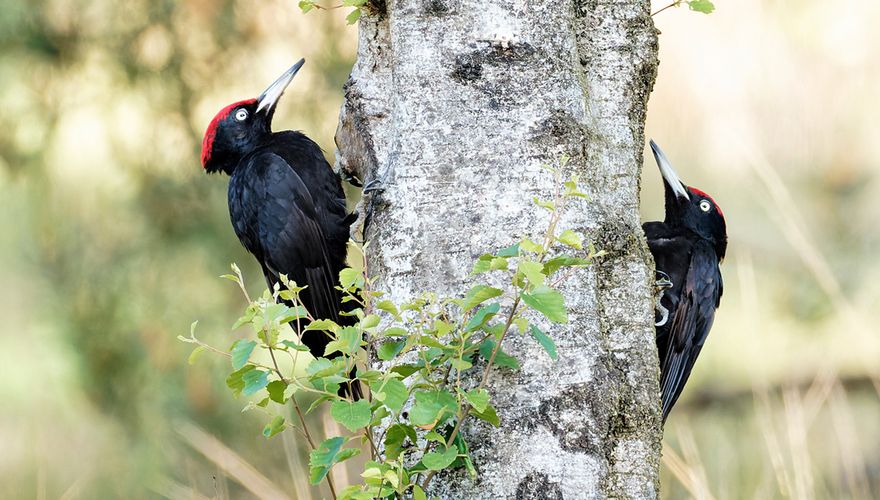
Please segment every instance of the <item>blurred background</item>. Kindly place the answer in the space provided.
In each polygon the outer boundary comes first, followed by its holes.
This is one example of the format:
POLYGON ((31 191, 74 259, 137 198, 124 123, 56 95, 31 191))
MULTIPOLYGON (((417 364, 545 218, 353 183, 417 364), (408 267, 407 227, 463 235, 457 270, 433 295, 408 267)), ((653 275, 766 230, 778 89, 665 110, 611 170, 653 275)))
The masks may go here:
MULTIPOLYGON (((346 27, 343 10, 302 14, 293 0, 225 1, 0 0, 0 225, 0 262, 4 262, 0 338, 0 498, 230 498, 287 495, 304 499, 319 492, 299 481, 303 451, 292 436, 266 441, 259 433, 266 420, 259 412, 239 413, 245 401, 233 399, 224 385, 227 363, 206 354, 191 366, 185 362, 191 346, 175 340, 198 318, 200 338, 223 348, 231 341, 228 329, 245 304, 235 286, 216 277, 238 262, 257 293, 263 285, 253 261, 239 246, 228 222, 225 177, 205 177, 197 160, 204 127, 222 105, 255 95, 300 56, 308 61, 280 105, 276 126, 305 130, 332 158, 334 132, 344 84, 356 50, 356 27, 346 27)), ((685 181, 710 193, 725 212, 730 240, 722 306, 694 376, 667 426, 662 480, 664 498, 867 498, 880 495, 880 341, 874 321, 880 320, 880 229, 880 142, 876 122, 880 103, 880 2, 852 0, 843 7, 816 0, 720 0, 709 17, 678 8, 658 14, 661 66, 649 109, 647 135, 660 143, 685 181)), ((662 183, 650 157, 643 178, 644 219, 662 219, 662 183)))

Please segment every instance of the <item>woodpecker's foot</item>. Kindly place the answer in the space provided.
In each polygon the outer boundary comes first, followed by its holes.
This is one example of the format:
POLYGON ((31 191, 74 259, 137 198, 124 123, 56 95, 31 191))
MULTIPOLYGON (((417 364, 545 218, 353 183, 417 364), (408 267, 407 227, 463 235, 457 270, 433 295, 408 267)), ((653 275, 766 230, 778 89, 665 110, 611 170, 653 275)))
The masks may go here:
POLYGON ((355 187, 359 188, 363 188, 363 183, 360 179, 350 172, 344 169, 341 169, 340 174, 341 178, 348 183, 355 187))
POLYGON ((657 269, 656 274, 655 289, 656 287, 655 308, 655 326, 659 327, 663 326, 667 323, 669 316, 669 311, 661 303, 665 291, 672 288, 673 284, 668 274, 657 269))
POLYGON ((385 189, 383 183, 379 179, 375 179, 367 183, 363 188, 363 194, 365 194, 377 192, 382 193, 385 189))
MULTIPOLYGON (((656 270, 656 280, 655 285, 657 289, 661 294, 662 298, 662 292, 668 289, 672 288, 673 284, 668 274, 660 270, 656 270)), ((658 300, 659 303, 659 297, 658 300)))

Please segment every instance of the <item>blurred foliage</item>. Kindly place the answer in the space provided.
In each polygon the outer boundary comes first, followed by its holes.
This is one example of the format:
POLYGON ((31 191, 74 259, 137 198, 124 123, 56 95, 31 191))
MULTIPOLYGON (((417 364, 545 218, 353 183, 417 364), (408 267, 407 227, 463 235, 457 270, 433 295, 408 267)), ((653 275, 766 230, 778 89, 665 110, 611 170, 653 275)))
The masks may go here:
MULTIPOLYGON (((0 209, 3 318, 0 334, 0 399, 0 498, 77 497, 89 498, 202 495, 237 498, 265 489, 265 479, 246 471, 236 477, 216 464, 222 459, 247 461, 290 496, 304 498, 317 492, 291 477, 306 449, 294 439, 268 441, 240 428, 262 426, 259 416, 242 416, 223 386, 224 366, 207 358, 186 366, 187 348, 174 340, 197 316, 204 341, 224 347, 241 302, 218 278, 232 261, 245 263, 244 276, 260 275, 236 240, 228 223, 225 179, 203 175, 197 158, 205 125, 222 105, 255 95, 300 56, 308 61, 280 104, 275 126, 304 130, 331 154, 342 88, 353 60, 356 28, 347 27, 343 9, 302 14, 296 1, 0 0, 0 209)), ((877 374, 880 342, 876 327, 880 305, 879 229, 880 170, 876 120, 880 98, 880 4, 873 0, 855 0, 839 10, 820 0, 793 2, 716 2, 711 17, 671 10, 657 16, 662 60, 646 129, 666 150, 684 180, 711 193, 726 213, 731 244, 724 267, 725 295, 713 329, 684 397, 669 419, 666 449, 680 453, 686 471, 702 469, 715 498, 796 497, 799 488, 812 488, 818 498, 880 496, 877 374)), ((659 175, 649 162, 642 180, 645 220, 663 217, 659 175)), ((672 466, 667 452, 663 493, 674 499, 691 495, 672 466)))
MULTIPOLYGON (((330 153, 343 84, 353 59, 355 29, 346 27, 344 17, 325 12, 305 20, 296 5, 289 2, 52 0, 40 1, 3 0, 0 10, 0 118, 8 125, 0 129, 0 197, 4 198, 2 256, 6 265, 4 295, 9 310, 0 341, 3 368, 11 374, 0 395, 17 410, 0 418, 4 463, 0 467, 0 498, 57 497, 70 487, 88 492, 89 497, 140 497, 148 490, 166 491, 169 480, 210 492, 217 486, 198 479, 218 475, 214 466, 203 463, 174 434, 177 420, 196 420, 235 450, 261 450, 247 459, 255 464, 285 463, 283 446, 252 442, 251 434, 235 432, 241 421, 236 404, 223 391, 222 367, 209 363, 185 366, 186 349, 174 340, 194 316, 212 319, 202 324, 205 331, 224 332, 235 318, 238 297, 215 280, 233 259, 254 266, 234 238, 228 221, 225 178, 203 176, 198 158, 204 128, 214 113, 226 103, 256 95, 294 60, 305 56, 308 63, 280 105, 276 126, 304 129, 330 153), (47 394, 33 399, 35 389, 47 394)), ((232 341, 217 335, 221 346, 232 341)))

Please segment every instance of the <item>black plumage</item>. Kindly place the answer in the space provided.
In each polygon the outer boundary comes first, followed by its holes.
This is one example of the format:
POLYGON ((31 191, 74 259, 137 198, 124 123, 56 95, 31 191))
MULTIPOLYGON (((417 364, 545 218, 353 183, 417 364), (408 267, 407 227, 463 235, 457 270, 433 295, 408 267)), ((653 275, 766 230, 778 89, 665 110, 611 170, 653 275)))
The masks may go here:
POLYGON ((660 148, 651 140, 651 146, 664 180, 666 214, 663 222, 646 222, 643 226, 649 247, 654 257, 658 274, 666 284, 658 305, 659 314, 656 329, 656 338, 661 370, 660 388, 664 423, 683 389, 710 330, 723 292, 723 284, 719 266, 725 256, 727 241, 725 220, 722 211, 710 196, 700 190, 686 186, 677 176, 660 148))
MULTIPOLYGON (((347 212, 340 179, 332 170, 319 146, 302 133, 290 131, 272 133, 271 122, 277 101, 304 61, 300 61, 267 89, 259 98, 237 102, 221 110, 208 127, 203 144, 202 161, 207 172, 223 171, 231 176, 228 192, 229 211, 234 230, 243 246, 258 260, 271 290, 284 274, 299 285, 308 287, 299 294, 303 304, 314 318, 333 320, 341 324, 352 324, 352 317, 338 314, 342 308, 340 292, 336 289, 339 273, 346 265, 346 249, 350 226, 357 217, 347 212)), ((322 356, 330 337, 322 331, 305 331, 301 339, 315 357, 322 356)), ((361 393, 355 384, 352 391, 356 398, 361 393)), ((342 393, 348 392, 348 387, 343 385, 342 393)))

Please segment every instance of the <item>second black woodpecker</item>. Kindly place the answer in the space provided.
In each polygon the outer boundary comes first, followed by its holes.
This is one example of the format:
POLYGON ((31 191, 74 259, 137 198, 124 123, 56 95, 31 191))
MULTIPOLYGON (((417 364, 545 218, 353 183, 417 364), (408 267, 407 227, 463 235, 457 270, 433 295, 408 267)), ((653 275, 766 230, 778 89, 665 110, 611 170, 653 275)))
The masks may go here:
POLYGON ((665 218, 663 222, 645 222, 643 227, 650 250, 654 257, 659 280, 664 289, 659 301, 656 328, 656 338, 661 370, 660 382, 663 422, 667 418, 683 389, 710 330, 723 292, 723 284, 719 266, 725 256, 727 244, 726 223, 721 209, 709 195, 682 182, 658 145, 651 140, 650 144, 663 178, 665 195, 665 218))

